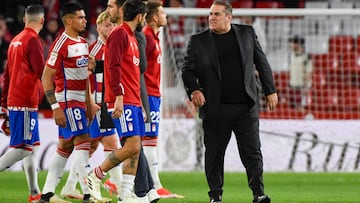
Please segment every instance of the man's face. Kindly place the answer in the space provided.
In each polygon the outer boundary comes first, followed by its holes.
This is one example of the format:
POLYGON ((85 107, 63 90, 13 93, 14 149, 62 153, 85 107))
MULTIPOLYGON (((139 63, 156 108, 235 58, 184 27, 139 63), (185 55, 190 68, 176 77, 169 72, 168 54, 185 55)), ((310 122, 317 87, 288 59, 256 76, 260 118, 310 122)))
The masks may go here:
POLYGON ((137 15, 139 16, 138 19, 138 23, 136 29, 136 31, 142 31, 142 30, 145 25, 145 18, 146 14, 140 14, 142 15, 137 15))
POLYGON ((97 29, 100 35, 102 35, 106 40, 111 31, 114 27, 114 23, 110 22, 110 18, 105 19, 100 25, 98 25, 97 29))
POLYGON ((78 32, 79 33, 85 31, 87 21, 85 17, 86 17, 84 10, 79 10, 81 11, 76 11, 75 16, 74 14, 71 18, 71 26, 73 30, 78 32))
POLYGON ((110 17, 110 21, 113 23, 118 23, 123 21, 123 11, 122 7, 117 7, 116 2, 116 0, 108 0, 107 9, 108 14, 109 12, 110 17))
POLYGON ((230 14, 226 14, 225 11, 225 6, 221 5, 213 5, 210 7, 210 11, 208 19, 209 19, 209 26, 210 30, 214 32, 220 34, 225 33, 230 30, 230 25, 232 17, 230 14))
POLYGON ((159 27, 167 25, 167 14, 165 12, 163 7, 161 5, 158 9, 158 14, 157 12, 158 20, 157 24, 159 27))

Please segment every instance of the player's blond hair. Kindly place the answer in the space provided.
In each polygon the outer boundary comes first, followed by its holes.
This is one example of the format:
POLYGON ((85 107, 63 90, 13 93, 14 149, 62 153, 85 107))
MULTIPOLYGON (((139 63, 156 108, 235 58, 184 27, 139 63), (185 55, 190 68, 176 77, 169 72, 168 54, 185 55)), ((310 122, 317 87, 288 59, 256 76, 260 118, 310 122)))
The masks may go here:
POLYGON ((110 16, 108 12, 106 11, 101 12, 98 16, 96 22, 97 27, 98 26, 103 23, 106 19, 110 18, 110 16))

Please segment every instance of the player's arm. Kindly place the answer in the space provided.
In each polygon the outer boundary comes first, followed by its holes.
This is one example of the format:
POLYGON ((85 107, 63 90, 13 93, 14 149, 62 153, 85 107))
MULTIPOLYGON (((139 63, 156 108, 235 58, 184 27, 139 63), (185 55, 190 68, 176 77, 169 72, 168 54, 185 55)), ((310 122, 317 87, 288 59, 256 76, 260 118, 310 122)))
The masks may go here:
POLYGON ((108 38, 108 42, 112 41, 112 43, 108 43, 109 48, 107 49, 112 51, 108 53, 106 57, 108 58, 109 63, 108 67, 109 71, 109 81, 111 88, 112 93, 117 97, 114 104, 114 109, 112 115, 113 118, 118 118, 122 115, 124 107, 123 106, 123 102, 124 88, 120 79, 121 77, 121 67, 124 56, 128 42, 128 38, 126 32, 122 30, 118 30, 112 33, 108 38))
POLYGON ((29 61, 31 70, 37 75, 39 79, 42 77, 43 70, 45 65, 44 56, 44 52, 40 39, 36 38, 32 38, 29 42, 28 46, 26 47, 29 49, 28 52, 29 61))
POLYGON ((53 83, 53 79, 56 72, 56 69, 50 67, 46 65, 42 76, 42 83, 45 94, 49 103, 50 104, 53 111, 53 118, 55 119, 55 123, 61 127, 66 127, 66 117, 55 97, 55 92, 53 83))
POLYGON ((86 85, 86 115, 88 122, 88 124, 89 126, 92 122, 94 118, 96 113, 100 108, 95 102, 93 98, 91 96, 91 92, 90 81, 88 78, 86 85))

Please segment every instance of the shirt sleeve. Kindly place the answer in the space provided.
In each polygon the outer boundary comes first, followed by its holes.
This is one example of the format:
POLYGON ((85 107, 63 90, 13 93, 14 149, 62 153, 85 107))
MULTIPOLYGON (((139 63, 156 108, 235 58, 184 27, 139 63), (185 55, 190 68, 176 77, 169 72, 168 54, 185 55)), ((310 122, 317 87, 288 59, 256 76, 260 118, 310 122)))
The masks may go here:
POLYGON ((42 44, 39 38, 31 38, 28 43, 29 43, 27 48, 28 48, 29 66, 32 71, 37 75, 39 79, 41 78, 45 63, 44 60, 44 52, 42 44))
POLYGON ((109 78, 109 82, 111 87, 111 90, 115 96, 122 95, 124 94, 124 90, 122 85, 121 76, 121 69, 122 63, 124 56, 124 54, 127 50, 127 45, 129 42, 129 40, 125 30, 121 29, 113 31, 113 32, 109 37, 108 41, 107 42, 108 49, 106 50, 111 50, 106 53, 108 61, 109 78))

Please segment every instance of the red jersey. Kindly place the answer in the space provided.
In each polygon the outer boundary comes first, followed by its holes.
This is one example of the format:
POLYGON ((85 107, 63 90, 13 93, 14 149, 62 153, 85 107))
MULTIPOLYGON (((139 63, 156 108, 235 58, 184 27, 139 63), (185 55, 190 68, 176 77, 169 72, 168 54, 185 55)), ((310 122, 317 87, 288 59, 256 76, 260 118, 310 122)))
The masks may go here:
POLYGON ((143 31, 145 35, 146 39, 146 52, 147 64, 147 68, 144 74, 147 90, 149 96, 153 96, 160 97, 160 81, 161 59, 161 54, 160 41, 157 35, 151 27, 147 25, 147 26, 144 27, 143 31))
POLYGON ((74 107, 80 107, 85 108, 86 90, 86 85, 88 77, 88 60, 89 52, 88 45, 84 38, 80 37, 77 39, 72 38, 64 32, 58 36, 51 46, 49 56, 46 65, 57 70, 55 76, 55 94, 56 98, 60 105, 62 109, 74 107))
POLYGON ((115 97, 119 95, 125 95, 123 100, 124 104, 129 105, 141 106, 140 95, 140 74, 139 61, 140 63, 139 55, 138 44, 134 33, 126 23, 123 23, 112 30, 106 42, 105 51, 104 69, 105 79, 105 101, 111 105, 115 102, 115 97))
MULTIPOLYGON (((97 73, 95 74, 91 74, 90 77, 91 91, 93 94, 94 99, 97 104, 101 103, 102 96, 103 74, 104 73, 97 73)), ((90 55, 95 57, 95 60, 99 60, 103 61, 104 59, 104 54, 105 44, 99 37, 96 41, 89 46, 90 54, 90 55)))
POLYGON ((14 37, 10 43, 8 50, 8 59, 7 66, 4 77, 4 88, 1 100, 1 106, 10 108, 13 107, 27 107, 36 110, 40 101, 39 97, 41 89, 40 90, 41 85, 40 80, 44 67, 44 53, 41 41, 37 33, 33 29, 26 27, 24 30, 14 37))

